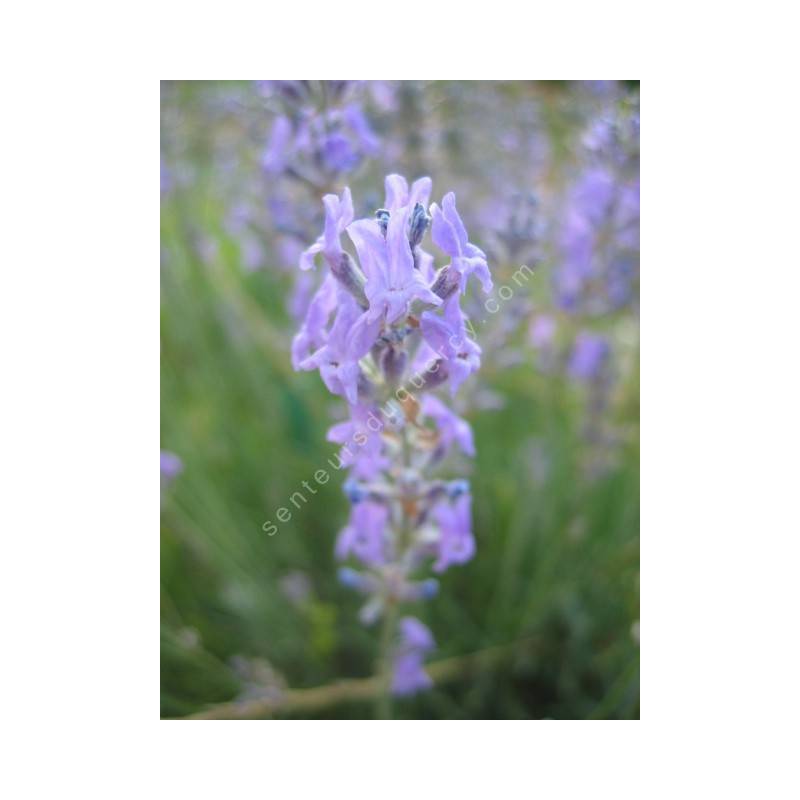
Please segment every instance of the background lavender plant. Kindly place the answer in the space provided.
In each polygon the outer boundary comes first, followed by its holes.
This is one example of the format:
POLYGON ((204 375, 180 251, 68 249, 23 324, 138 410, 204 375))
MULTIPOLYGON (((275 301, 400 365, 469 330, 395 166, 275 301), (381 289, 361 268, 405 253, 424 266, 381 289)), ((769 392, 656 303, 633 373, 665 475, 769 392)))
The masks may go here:
MULTIPOLYGON (((373 675, 382 613, 371 626, 357 620, 388 595, 384 567, 392 563, 373 530, 390 531, 399 503, 380 493, 397 484, 403 427, 415 434, 411 452, 422 481, 458 492, 468 480, 470 493, 439 497, 416 529, 434 531, 429 553, 399 582, 405 591, 391 638, 396 692, 420 689, 393 706, 394 717, 627 718, 638 716, 638 251, 636 214, 624 224, 598 225, 582 188, 598 169, 609 175, 616 204, 638 184, 636 84, 358 82, 340 94, 323 87, 338 118, 331 125, 358 157, 334 140, 328 155, 288 138, 281 170, 267 158, 277 118, 302 121, 323 114, 319 81, 298 104, 274 84, 164 83, 162 94, 162 448, 180 456, 183 471, 162 492, 162 714, 170 717, 202 712, 231 701, 279 703, 289 690, 329 686, 373 675), (391 374, 411 372, 424 345, 422 314, 430 336, 459 327, 453 308, 410 309, 421 327, 404 336, 401 316, 387 324, 388 302, 375 322, 394 330, 375 355, 371 346, 350 371, 328 361, 296 372, 289 358, 298 329, 307 323, 308 342, 296 343, 295 366, 338 339, 333 330, 339 315, 363 316, 358 297, 340 303, 338 282, 321 250, 312 269, 298 270, 299 257, 326 227, 322 196, 351 190, 354 222, 390 205, 382 190, 384 175, 430 175, 438 192, 455 191, 459 215, 491 263, 493 287, 487 295, 477 273, 459 299, 467 335, 481 347, 479 374, 467 377, 452 397, 448 385, 413 393, 419 405, 414 425, 397 401, 398 426, 386 425, 377 444, 370 440, 340 472, 332 467, 364 418, 352 409, 379 405, 391 374), (561 272, 579 263, 582 218, 590 220, 589 278, 580 283, 572 308, 563 302, 561 272), (470 515, 473 547, 454 550, 460 562, 441 552, 443 531, 461 531, 470 515), (366 149, 341 113, 356 102, 377 145, 366 149), (315 327, 309 303, 331 276, 315 307, 327 322, 315 327), (524 262, 534 275, 517 285, 512 278, 524 262), (615 256, 633 257, 633 269, 614 267, 615 256), (324 485, 312 477, 323 466, 332 476, 324 485), (614 137, 603 137, 603 121, 611 121, 614 137), (497 313, 485 312, 490 297, 499 303, 497 313), (506 285, 513 291, 507 302, 497 293, 506 285)), ((374 694, 363 692, 328 705, 271 711, 282 716, 369 717, 374 694)), ((427 231, 421 246, 440 270, 451 259, 427 231)), ((361 270, 361 254, 344 226, 340 244, 361 270)), ((456 374, 473 364, 455 354, 456 374)))

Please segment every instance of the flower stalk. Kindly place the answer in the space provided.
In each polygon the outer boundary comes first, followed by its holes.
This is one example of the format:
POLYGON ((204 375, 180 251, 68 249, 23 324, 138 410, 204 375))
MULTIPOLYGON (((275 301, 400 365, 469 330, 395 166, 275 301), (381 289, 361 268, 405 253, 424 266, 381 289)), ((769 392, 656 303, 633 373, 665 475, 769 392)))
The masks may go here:
POLYGON ((380 622, 377 716, 389 719, 393 695, 407 695, 430 687, 432 681, 423 668, 424 658, 435 646, 430 630, 414 616, 400 616, 404 607, 433 597, 439 582, 425 573, 442 574, 448 567, 468 561, 474 553, 468 481, 443 476, 453 456, 475 454, 471 428, 434 392, 449 390, 450 397, 480 365, 480 346, 467 336, 461 300, 473 272, 486 292, 492 285, 484 253, 468 239, 452 193, 445 195, 441 206, 429 203, 431 180, 422 177, 410 187, 400 175, 386 178, 386 203, 374 216, 355 220, 350 190, 323 198, 326 214, 323 234, 300 257, 300 270, 315 269, 318 256, 328 265, 328 274, 315 295, 292 347, 293 366, 301 370, 318 370, 327 388, 347 401, 349 418, 329 429, 328 439, 342 446, 338 462, 351 473, 343 488, 352 505, 350 520, 337 539, 336 554, 340 560, 354 560, 358 568, 346 566, 340 570, 340 580, 366 597, 359 616, 367 626, 380 622), (435 245, 450 259, 437 273, 433 256, 423 249, 428 229, 435 245), (356 255, 344 250, 342 239, 346 232, 356 255))

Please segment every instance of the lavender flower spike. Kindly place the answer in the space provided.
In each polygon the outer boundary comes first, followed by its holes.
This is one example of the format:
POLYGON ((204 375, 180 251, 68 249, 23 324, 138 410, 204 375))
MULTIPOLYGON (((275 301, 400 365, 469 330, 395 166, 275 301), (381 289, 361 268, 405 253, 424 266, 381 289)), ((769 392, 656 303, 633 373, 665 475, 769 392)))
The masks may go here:
POLYGON ((390 694, 406 695, 432 686, 423 668, 424 657, 435 647, 431 632, 416 618, 399 616, 402 604, 431 599, 439 589, 438 581, 421 573, 427 569, 438 573, 472 559, 476 546, 471 524, 471 500, 468 481, 441 477, 446 457, 458 446, 464 455, 474 456, 475 446, 470 425, 431 392, 447 384, 452 395, 480 363, 480 347, 467 336, 459 289, 470 272, 475 271, 491 287, 485 256, 468 241, 450 193, 443 201, 444 212, 434 207, 434 238, 452 258, 448 269, 455 278, 444 299, 432 290, 438 281, 433 257, 421 249, 429 224, 427 206, 431 189, 430 178, 420 178, 410 187, 399 174, 386 177, 386 206, 375 217, 352 221, 351 193, 325 197, 326 232, 305 253, 300 266, 305 269, 321 251, 330 269, 292 346, 295 369, 318 369, 328 390, 347 399, 350 418, 331 427, 327 439, 341 445, 337 467, 350 471, 343 489, 352 506, 350 518, 335 544, 337 559, 355 561, 357 568, 343 567, 339 572, 342 582, 366 597, 358 616, 367 625, 381 620, 379 716, 390 716, 390 694), (340 237, 345 227, 357 253, 358 263, 342 249, 340 237), (359 276, 364 276, 362 300, 359 276), (423 392, 418 400, 411 391, 423 392))

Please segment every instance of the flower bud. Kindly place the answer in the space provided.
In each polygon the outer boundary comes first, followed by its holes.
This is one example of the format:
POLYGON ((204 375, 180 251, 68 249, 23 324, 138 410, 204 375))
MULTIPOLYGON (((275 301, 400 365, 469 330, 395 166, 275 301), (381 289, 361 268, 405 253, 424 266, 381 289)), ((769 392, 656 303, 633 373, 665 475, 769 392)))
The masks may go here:
POLYGON ((426 600, 432 598, 438 594, 439 584, 437 580, 433 579, 427 579, 420 584, 420 588, 421 598, 426 600))
POLYGON ((448 482, 447 490, 448 496, 452 499, 456 499, 465 494, 469 493, 470 487, 469 481, 461 479, 448 482))
POLYGON ((348 500, 354 505, 366 500, 370 493, 357 481, 353 479, 348 479, 343 485, 343 491, 348 500))
POLYGON ((446 360, 440 358, 419 373, 419 377, 423 379, 423 384, 419 388, 422 390, 430 390, 444 383, 449 377, 449 373, 446 360))
POLYGON ((409 233, 409 240, 412 250, 421 242, 432 219, 421 203, 416 203, 411 214, 409 233))
POLYGON ((375 590, 377 586, 375 579, 368 575, 348 567, 341 567, 338 571, 338 578, 340 583, 346 587, 364 593, 369 593, 375 590))
POLYGON ((390 216, 390 212, 385 209, 377 209, 375 212, 375 217, 379 225, 381 230, 384 237, 387 235, 388 225, 390 216))
POLYGON ((440 270, 437 275, 431 288, 434 294, 445 300, 460 288, 461 276, 451 265, 447 265, 440 270))
POLYGON ((367 308, 368 304, 364 289, 366 278, 347 252, 342 252, 341 257, 338 261, 329 262, 332 273, 337 280, 356 300, 362 308, 367 308))

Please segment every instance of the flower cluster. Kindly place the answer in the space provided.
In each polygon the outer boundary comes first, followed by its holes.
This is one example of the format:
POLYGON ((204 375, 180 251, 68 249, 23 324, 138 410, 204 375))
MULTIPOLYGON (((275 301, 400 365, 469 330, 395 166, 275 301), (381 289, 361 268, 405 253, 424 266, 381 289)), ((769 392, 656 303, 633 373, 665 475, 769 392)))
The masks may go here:
POLYGON ((427 599, 438 591, 438 581, 423 574, 428 567, 438 574, 473 557, 475 546, 471 526, 471 499, 468 481, 440 478, 440 467, 450 454, 475 455, 471 426, 451 410, 433 391, 447 388, 451 396, 480 365, 481 348, 468 336, 460 301, 473 274, 486 293, 493 288, 485 253, 470 241, 451 192, 438 204, 430 204, 431 179, 422 177, 409 186, 400 175, 387 176, 385 203, 371 217, 356 219, 350 190, 324 196, 325 220, 323 233, 300 257, 300 270, 314 270, 320 258, 328 268, 292 344, 292 363, 296 370, 317 370, 328 389, 348 401, 348 419, 331 427, 327 439, 341 446, 338 463, 350 471, 343 490, 352 504, 350 519, 338 537, 335 555, 358 564, 339 571, 342 582, 366 596, 360 617, 368 625, 382 617, 392 657, 386 680, 396 694, 408 693, 430 684, 422 668, 423 655, 435 646, 430 632, 414 617, 401 619, 398 636, 395 627, 399 604, 427 599), (440 269, 422 245, 429 227, 433 242, 449 259, 440 269))
POLYGON ((569 192, 559 239, 560 263, 555 275, 556 302, 565 312, 596 315, 615 310, 631 301, 637 273, 639 202, 638 168, 632 175, 626 174, 623 145, 619 141, 618 127, 610 121, 603 119, 593 125, 585 139, 590 161, 577 177, 569 192))
POLYGON ((261 89, 267 96, 279 100, 282 112, 275 119, 267 145, 262 156, 262 166, 267 173, 273 175, 284 173, 307 180, 317 185, 325 185, 336 175, 349 172, 359 165, 365 156, 374 155, 378 149, 378 140, 369 123, 360 103, 354 97, 357 81, 260 81, 261 89))
POLYGON ((581 386, 587 399, 583 436, 589 447, 585 450, 589 472, 601 474, 613 460, 613 452, 619 436, 608 417, 617 364, 614 341, 609 335, 608 318, 625 307, 636 311, 639 262, 639 183, 638 154, 639 118, 637 105, 618 104, 605 108, 590 124, 583 135, 579 166, 566 192, 555 241, 557 260, 553 276, 554 300, 558 315, 538 314, 530 324, 530 341, 536 351, 540 368, 550 373, 561 365, 566 376, 581 386), (599 320, 604 330, 597 330, 599 320))

